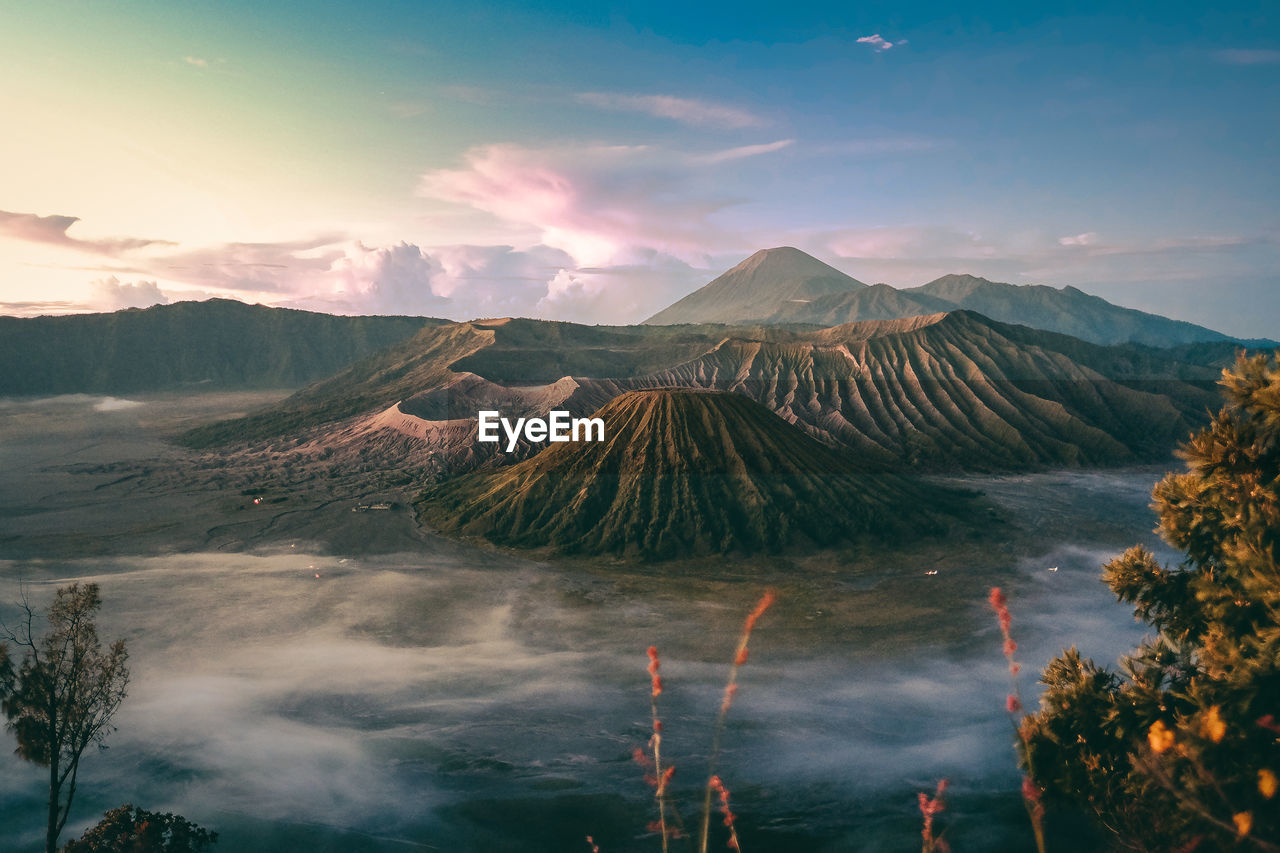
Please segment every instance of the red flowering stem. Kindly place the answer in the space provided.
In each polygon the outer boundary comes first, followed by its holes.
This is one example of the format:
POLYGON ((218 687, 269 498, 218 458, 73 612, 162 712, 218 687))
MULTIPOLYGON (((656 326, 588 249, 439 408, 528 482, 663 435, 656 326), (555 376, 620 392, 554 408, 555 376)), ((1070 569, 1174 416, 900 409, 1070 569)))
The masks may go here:
POLYGON ((745 620, 742 634, 734 655, 729 677, 723 696, 713 735, 713 743, 708 765, 708 781, 704 795, 703 817, 700 832, 699 853, 707 853, 708 840, 713 794, 712 780, 716 780, 716 765, 726 718, 737 690, 737 679, 740 668, 748 660, 748 645, 752 631, 760 618, 776 599, 776 593, 772 590, 767 590, 745 620))
POLYGON ((730 810, 730 795, 719 776, 713 775, 710 779, 710 786, 716 794, 720 802, 720 808, 723 815, 723 824, 729 829, 730 837, 727 846, 731 849, 742 853, 735 827, 736 815, 730 810))
POLYGON ((992 587, 989 594, 989 604, 996 615, 1003 639, 1003 652, 1008 662, 1012 688, 1006 699, 1006 708, 1018 739, 1021 755, 1027 767, 1022 786, 1022 796, 1034 833, 1037 849, 1041 853, 1046 853, 1043 825, 1044 809, 1041 799, 1041 790, 1035 781, 1031 763, 1030 747, 1020 719, 1025 710, 1021 700, 1018 676, 1021 667, 1014 657, 1018 647, 1011 635, 1011 614, 1007 605, 1007 598, 999 587, 992 587))
POLYGON ((666 813, 666 787, 675 768, 669 768, 667 772, 663 771, 661 759, 661 740, 662 724, 658 714, 657 701, 662 692, 662 681, 659 673, 660 662, 656 646, 650 646, 647 651, 649 662, 647 670, 651 677, 651 702, 652 730, 650 742, 652 747, 655 775, 657 782, 655 795, 659 806, 659 828, 663 853, 668 853, 669 843, 669 836, 666 813))
POLYGON ((935 853, 946 845, 933 835, 933 818, 945 810, 944 794, 949 784, 948 780, 942 779, 938 784, 934 797, 930 798, 923 792, 918 792, 918 801, 923 820, 922 836, 923 842, 922 853, 935 853))

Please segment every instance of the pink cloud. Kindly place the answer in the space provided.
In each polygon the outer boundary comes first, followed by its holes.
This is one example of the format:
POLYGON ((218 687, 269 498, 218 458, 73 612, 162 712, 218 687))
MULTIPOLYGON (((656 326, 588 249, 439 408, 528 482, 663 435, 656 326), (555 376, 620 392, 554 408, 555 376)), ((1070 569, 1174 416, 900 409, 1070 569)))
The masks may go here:
POLYGON ((113 311, 129 308, 144 308, 159 304, 167 304, 171 299, 159 289, 157 282, 141 280, 133 283, 123 282, 113 276, 91 282, 91 303, 100 310, 113 311))
POLYGON ((0 235, 20 240, 66 247, 82 251, 111 256, 126 252, 151 246, 173 246, 172 242, 162 240, 131 238, 117 238, 90 240, 79 239, 66 233, 81 219, 75 217, 62 215, 40 216, 36 214, 12 212, 0 210, 0 235))
POLYGON ((723 244, 729 238, 709 218, 736 200, 699 195, 695 188, 698 159, 640 146, 583 146, 554 149, 530 149, 515 145, 488 145, 469 150, 462 168, 437 170, 424 174, 418 188, 422 195, 480 210, 536 236, 537 241, 569 253, 581 267, 627 263, 637 251, 654 250, 693 262, 703 260, 708 247, 723 244))

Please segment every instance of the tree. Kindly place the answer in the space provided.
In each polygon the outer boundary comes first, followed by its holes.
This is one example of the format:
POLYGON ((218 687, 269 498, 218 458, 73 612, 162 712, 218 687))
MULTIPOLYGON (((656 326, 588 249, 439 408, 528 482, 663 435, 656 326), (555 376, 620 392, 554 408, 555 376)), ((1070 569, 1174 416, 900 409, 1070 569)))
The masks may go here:
POLYGON ((1135 547, 1104 566, 1104 581, 1158 633, 1123 660, 1121 673, 1106 670, 1071 649, 1050 663, 1041 680, 1046 686, 1039 711, 1024 722, 1029 757, 1049 795, 1092 811, 1123 846, 1137 850, 1197 850, 1246 849, 1280 851, 1280 799, 1276 799, 1280 763, 1280 547, 1280 355, 1241 357, 1220 381, 1227 404, 1181 451, 1189 470, 1166 476, 1152 491, 1161 537, 1187 555, 1179 568, 1164 567, 1146 549, 1135 547))
POLYGON ((119 639, 104 653, 93 618, 101 605, 98 585, 75 583, 58 589, 47 614, 48 632, 41 638, 35 637, 35 612, 26 600, 22 605, 23 616, 16 630, 3 629, 3 637, 23 652, 16 669, 7 646, 0 644, 0 708, 8 720, 8 728, 17 738, 19 757, 49 769, 46 853, 54 853, 74 799, 81 757, 89 744, 101 744, 110 730, 110 721, 125 696, 129 676, 125 643, 119 639))
POLYGON ((166 813, 148 812, 129 803, 106 813, 100 823, 88 830, 80 839, 68 843, 61 853, 200 853, 216 843, 217 833, 206 830, 177 815, 166 813))

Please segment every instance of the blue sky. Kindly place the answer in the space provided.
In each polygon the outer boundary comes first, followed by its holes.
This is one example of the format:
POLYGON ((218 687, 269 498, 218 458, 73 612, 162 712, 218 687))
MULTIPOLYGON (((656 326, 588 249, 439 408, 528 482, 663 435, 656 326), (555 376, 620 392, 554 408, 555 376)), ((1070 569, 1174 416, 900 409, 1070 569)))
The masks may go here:
POLYGON ((1279 169, 1280 20, 1273 4, 1075 4, 1067 15, 1028 4, 732 4, 324 4, 0 3, 0 73, 13 82, 0 97, 13 129, 0 144, 0 311, 19 313, 97 309, 213 295, 336 311, 425 313, 457 317, 519 314, 598 322, 638 321, 762 247, 796 245, 866 281, 912 286, 953 271, 1006 281, 1077 286, 1115 301, 1246 335, 1280 334, 1279 169))

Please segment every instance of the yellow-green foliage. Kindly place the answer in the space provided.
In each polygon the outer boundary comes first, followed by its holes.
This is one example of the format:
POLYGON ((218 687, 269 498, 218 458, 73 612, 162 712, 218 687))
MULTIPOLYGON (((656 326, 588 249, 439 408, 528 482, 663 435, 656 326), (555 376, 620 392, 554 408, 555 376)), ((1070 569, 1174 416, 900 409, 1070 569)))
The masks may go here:
POLYGON ((1280 849, 1280 805, 1275 782, 1280 767, 1280 533, 1280 364, 1274 356, 1240 357, 1221 382, 1226 404, 1208 426, 1183 447, 1188 472, 1168 475, 1153 491, 1162 538, 1187 554, 1180 568, 1164 567, 1145 549, 1133 548, 1105 566, 1105 581, 1159 633, 1122 662, 1122 674, 1108 672, 1071 650, 1051 663, 1042 679, 1047 686, 1040 712, 1028 720, 1031 760, 1050 793, 1092 811, 1126 846, 1146 850, 1174 849, 1196 842, 1196 849, 1280 849))

